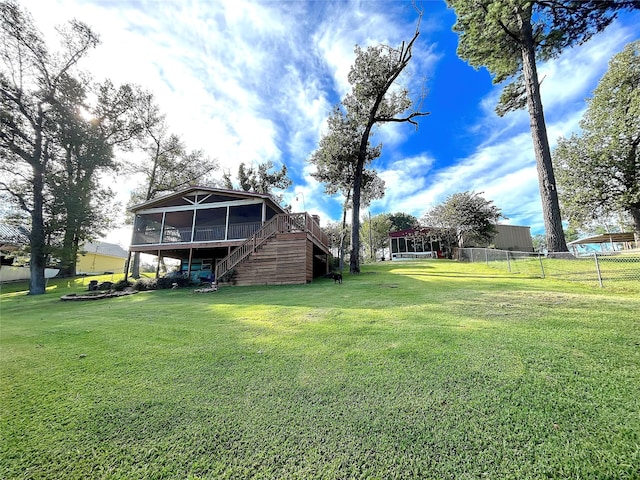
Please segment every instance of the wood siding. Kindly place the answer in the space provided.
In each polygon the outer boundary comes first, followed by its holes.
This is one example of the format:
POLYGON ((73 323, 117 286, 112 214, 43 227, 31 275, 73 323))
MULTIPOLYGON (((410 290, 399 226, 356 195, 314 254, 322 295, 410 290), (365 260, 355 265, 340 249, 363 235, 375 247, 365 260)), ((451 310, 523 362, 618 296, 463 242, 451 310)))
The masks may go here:
POLYGON ((267 242, 242 263, 236 266, 232 281, 236 285, 246 286, 255 285, 268 285, 302 284, 313 281, 313 245, 304 232, 297 233, 278 234, 267 242))

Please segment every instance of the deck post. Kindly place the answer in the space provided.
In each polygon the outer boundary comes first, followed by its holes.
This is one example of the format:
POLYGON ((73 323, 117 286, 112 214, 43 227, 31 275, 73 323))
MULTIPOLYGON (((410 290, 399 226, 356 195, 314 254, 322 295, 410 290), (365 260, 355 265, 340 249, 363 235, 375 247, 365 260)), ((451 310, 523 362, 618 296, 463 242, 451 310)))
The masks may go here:
POLYGON ((192 259, 193 249, 194 248, 190 247, 189 250, 188 270, 187 273, 188 278, 190 281, 191 275, 192 259))
POLYGON ((161 260, 161 252, 162 251, 158 250, 158 257, 156 271, 155 278, 158 279, 159 277, 160 266, 161 260))

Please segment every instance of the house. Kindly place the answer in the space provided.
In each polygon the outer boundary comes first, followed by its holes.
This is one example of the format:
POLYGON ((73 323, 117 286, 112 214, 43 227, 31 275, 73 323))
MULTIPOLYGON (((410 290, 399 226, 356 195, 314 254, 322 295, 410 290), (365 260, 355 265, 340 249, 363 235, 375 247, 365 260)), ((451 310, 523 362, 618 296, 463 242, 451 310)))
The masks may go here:
POLYGON ((437 228, 423 227, 425 228, 399 230, 389 233, 389 244, 390 260, 396 260, 414 258, 442 258, 445 254, 437 228))
MULTIPOLYGON (((391 260, 411 258, 441 258, 449 255, 441 241, 438 228, 428 227, 423 227, 416 229, 409 229, 389 233, 389 247, 391 260)), ((533 252, 533 244, 530 232, 530 227, 496 224, 496 234, 490 243, 493 248, 504 250, 527 252, 533 252)), ((465 242, 465 247, 479 247, 484 248, 488 247, 489 243, 481 244, 465 242)))
POLYGON ((128 257, 128 252, 123 248, 118 245, 110 243, 98 241, 99 242, 85 242, 79 249, 76 265, 76 273, 80 275, 83 274, 101 274, 107 272, 113 272, 120 273, 124 271, 125 264, 128 257))
MULTIPOLYGON (((523 226, 500 224, 495 225, 497 232, 490 244, 495 249, 523 252, 533 252, 534 248, 529 226, 523 226)), ((465 245, 465 247, 488 247, 489 244, 480 244, 478 245, 465 245)))
POLYGON ((191 187, 179 192, 156 198, 130 208, 135 217, 129 257, 136 252, 151 254, 161 258, 172 258, 180 261, 179 274, 195 280, 220 282, 225 281, 238 285, 304 284, 328 272, 330 255, 327 235, 320 229, 319 219, 306 213, 287 213, 270 195, 206 187, 191 187))
POLYGON ((29 245, 29 231, 24 227, 0 223, 0 252, 4 257, 5 253, 9 259, 9 253, 17 250, 28 245, 29 245))
MULTIPOLYGON (((29 245, 30 241, 29 237, 30 233, 25 227, 6 224, 0 224, 0 283, 18 281, 29 280, 31 274, 29 266, 17 265, 16 263, 15 252, 29 245)), ((59 269, 51 268, 45 268, 44 274, 46 279, 54 277, 59 273, 59 269)))

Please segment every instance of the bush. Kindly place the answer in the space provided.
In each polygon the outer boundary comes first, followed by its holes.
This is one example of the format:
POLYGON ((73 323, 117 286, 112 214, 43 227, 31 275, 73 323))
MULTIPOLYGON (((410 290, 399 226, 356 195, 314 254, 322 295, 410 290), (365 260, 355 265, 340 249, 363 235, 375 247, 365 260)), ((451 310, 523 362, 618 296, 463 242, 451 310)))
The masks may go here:
POLYGON ((109 281, 106 281, 99 284, 98 285, 97 289, 102 291, 105 290, 111 290, 113 287, 114 283, 109 281))
POLYGON ((167 276, 158 278, 157 283, 157 289, 169 289, 173 288, 174 282, 179 288, 191 286, 194 284, 191 280, 182 276, 167 276))
POLYGON ((134 282, 133 289, 140 292, 141 291, 155 290, 157 287, 157 280, 143 277, 134 282))
POLYGON ((133 283, 127 280, 123 279, 122 279, 112 285, 112 289, 115 291, 124 291, 125 289, 133 286, 133 283))

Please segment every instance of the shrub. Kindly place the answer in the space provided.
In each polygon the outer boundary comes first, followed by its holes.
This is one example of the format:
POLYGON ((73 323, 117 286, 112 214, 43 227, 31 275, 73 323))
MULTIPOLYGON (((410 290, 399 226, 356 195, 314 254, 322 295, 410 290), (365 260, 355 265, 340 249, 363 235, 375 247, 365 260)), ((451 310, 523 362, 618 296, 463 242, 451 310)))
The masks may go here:
POLYGON ((101 283, 100 283, 97 288, 102 291, 103 290, 109 290, 113 288, 114 283, 110 281, 106 281, 101 283))
POLYGON ((113 290, 118 291, 123 291, 127 288, 131 287, 134 284, 128 280, 122 279, 112 285, 113 290))
POLYGON ((138 279, 133 286, 133 289, 137 291, 144 291, 153 290, 157 288, 157 280, 143 277, 138 279))
POLYGON ((157 289, 169 289, 173 288, 174 282, 180 288, 190 286, 194 283, 189 279, 182 276, 166 276, 157 279, 157 289))

